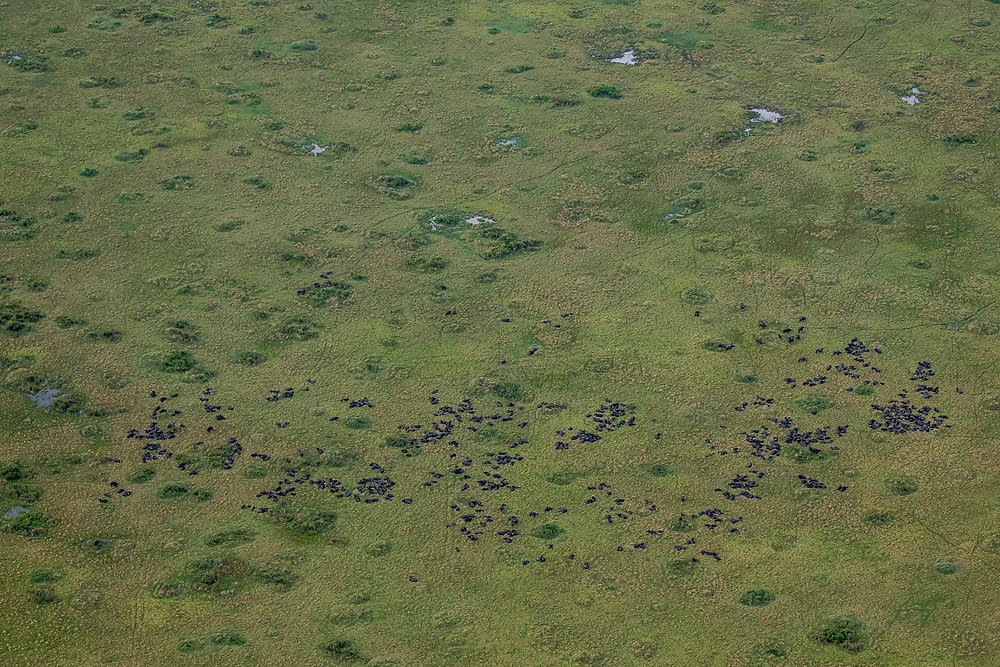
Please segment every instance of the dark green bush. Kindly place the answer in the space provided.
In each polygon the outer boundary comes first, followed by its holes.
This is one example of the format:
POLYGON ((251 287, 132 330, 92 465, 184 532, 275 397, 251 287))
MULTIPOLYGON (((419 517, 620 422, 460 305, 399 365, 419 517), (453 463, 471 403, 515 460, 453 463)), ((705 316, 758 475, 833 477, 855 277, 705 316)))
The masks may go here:
POLYGON ((859 621, 850 616, 842 616, 832 620, 823 626, 815 636, 816 640, 822 643, 834 644, 850 652, 858 652, 864 648, 865 640, 863 628, 859 621))
POLYGON ((586 89, 588 93, 591 97, 597 98, 614 99, 618 99, 622 97, 622 92, 614 86, 606 84, 603 84, 586 89))

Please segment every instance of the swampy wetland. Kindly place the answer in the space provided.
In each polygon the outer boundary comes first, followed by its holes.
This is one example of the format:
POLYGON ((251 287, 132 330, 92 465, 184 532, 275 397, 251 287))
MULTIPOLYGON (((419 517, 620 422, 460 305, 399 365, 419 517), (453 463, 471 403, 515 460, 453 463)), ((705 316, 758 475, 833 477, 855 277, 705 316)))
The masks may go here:
POLYGON ((453 665, 984 666, 1000 664, 1000 498, 997 487, 1000 412, 997 34, 1000 6, 991 2, 772 2, 323 0, 5 1, 0 1, 0 639, 1 665, 453 665))

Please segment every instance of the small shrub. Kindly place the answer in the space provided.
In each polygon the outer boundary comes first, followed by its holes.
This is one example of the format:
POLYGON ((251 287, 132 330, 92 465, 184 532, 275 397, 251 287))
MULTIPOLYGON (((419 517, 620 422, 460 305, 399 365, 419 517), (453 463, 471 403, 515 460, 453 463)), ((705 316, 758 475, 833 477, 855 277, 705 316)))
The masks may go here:
POLYGON ((591 97, 597 98, 612 99, 618 99, 622 97, 622 92, 614 86, 606 84, 603 84, 586 89, 588 93, 591 97))
POLYGON ((176 350, 167 353, 160 362, 160 370, 173 373, 180 373, 190 371, 196 367, 196 361, 193 355, 189 352, 185 350, 176 350))
POLYGON ((815 639, 821 643, 834 644, 849 652, 858 652, 864 648, 865 640, 861 623, 851 616, 842 616, 832 620, 823 626, 815 636, 815 639))

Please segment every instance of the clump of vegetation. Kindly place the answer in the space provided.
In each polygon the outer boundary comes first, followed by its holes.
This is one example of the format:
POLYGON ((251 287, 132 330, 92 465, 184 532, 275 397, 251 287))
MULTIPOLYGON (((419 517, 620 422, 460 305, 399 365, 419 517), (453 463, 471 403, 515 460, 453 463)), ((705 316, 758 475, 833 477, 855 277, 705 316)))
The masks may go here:
POLYGON ((775 595, 766 589, 755 589, 744 592, 739 599, 739 603, 745 606, 766 606, 775 600, 775 595))
POLYGON ((260 352, 252 351, 239 351, 233 355, 233 362, 239 365, 246 366, 256 366, 266 362, 266 356, 260 352))
POLYGON ((0 209, 0 242, 11 242, 32 239, 36 233, 33 227, 36 223, 36 219, 22 214, 10 209, 0 209))
POLYGON ((645 464, 641 466, 641 469, 648 474, 654 477, 665 477, 670 474, 670 469, 666 464, 660 463, 653 463, 651 464, 645 464))
POLYGON ((199 327, 185 320, 173 320, 167 322, 164 331, 166 338, 172 342, 188 344, 197 342, 199 327))
POLYGON ((22 72, 44 72, 48 70, 50 66, 46 57, 34 54, 23 53, 7 55, 4 59, 7 66, 22 72))
POLYGON ((92 76, 81 82, 80 81, 79 86, 86 89, 101 88, 106 88, 113 89, 121 87, 121 83, 114 77, 92 76))
POLYGON ((30 576, 28 581, 32 584, 41 584, 58 582, 64 578, 64 574, 62 571, 49 568, 42 568, 44 569, 35 570, 30 576))
POLYGON ((230 232, 238 230, 244 226, 245 222, 241 220, 233 220, 231 221, 227 221, 219 224, 214 227, 215 231, 222 232, 230 232))
POLYGON ((900 477, 887 480, 887 486, 889 490, 893 495, 902 496, 910 495, 916 492, 918 488, 916 481, 908 477, 900 477))
POLYGON ((612 85, 602 84, 587 89, 588 94, 592 97, 596 98, 613 99, 618 99, 624 95, 619 89, 612 85))
POLYGON ((406 267, 424 273, 436 273, 442 271, 448 267, 449 261, 443 257, 438 256, 428 258, 424 257, 412 257, 406 260, 406 267))
POLYGON ((16 517, 0 519, 0 532, 31 538, 41 538, 47 536, 50 530, 59 524, 59 521, 36 510, 18 514, 16 517))
POLYGON ((876 206, 869 206, 864 208, 862 214, 864 219, 872 223, 883 225, 890 224, 893 220, 896 214, 895 209, 876 206))
POLYGON ((957 573, 959 568, 955 563, 949 561, 945 562, 940 562, 934 565, 934 569, 940 574, 947 575, 951 575, 957 573))
POLYGON ((237 558, 209 558, 190 562, 185 569, 183 581, 192 592, 213 595, 232 592, 245 584, 251 575, 251 569, 245 561, 237 558))
POLYGON ((309 340, 317 337, 319 333, 314 323, 307 318, 298 316, 287 319, 281 326, 279 333, 279 338, 303 340, 309 340))
POLYGON ((706 305, 713 300, 713 295, 708 289, 701 287, 693 287, 682 292, 681 297, 681 301, 690 305, 706 305))
POLYGON ((676 559, 668 562, 665 566, 667 573, 674 576, 685 576, 693 573, 697 568, 698 563, 690 559, 676 559))
POLYGON ((196 367, 197 362, 193 354, 186 350, 174 350, 165 354, 159 364, 161 371, 172 373, 182 373, 190 371, 196 367))
POLYGON ((30 309, 15 300, 0 304, 0 327, 6 334, 16 336, 28 333, 33 329, 31 325, 41 321, 46 316, 40 311, 30 309))
POLYGON ((978 143, 979 139, 978 136, 972 133, 955 133, 957 134, 948 135, 944 140, 949 146, 956 147, 968 144, 973 144, 978 143))
POLYGON ((392 550, 392 545, 388 542, 378 542, 368 547, 368 554, 374 557, 381 557, 389 555, 392 550))
POLYGON ((252 542, 256 539, 256 533, 248 529, 242 528, 219 531, 205 540, 207 546, 235 546, 241 544, 252 542))
POLYGON ((213 495, 210 491, 198 489, 186 484, 174 483, 166 486, 160 489, 157 494, 159 498, 168 500, 192 498, 202 502, 207 501, 212 499, 213 495))
POLYGON ((824 396, 810 395, 795 399, 792 404, 796 409, 810 414, 815 415, 829 408, 833 407, 833 403, 824 396))
POLYGON ((841 616, 833 619, 821 627, 819 631, 814 635, 814 639, 821 643, 832 644, 852 653, 861 651, 865 645, 866 638, 863 626, 854 616, 841 616))
POLYGON ((356 430, 360 430, 369 428, 371 424, 367 418, 356 416, 352 416, 344 420, 345 427, 356 430))
POLYGON ((297 295, 313 306, 320 307, 334 305, 342 305, 352 297, 354 288, 350 283, 343 281, 326 280, 322 282, 317 282, 299 289, 297 295))
POLYGON ((480 243, 484 246, 479 253, 484 259, 497 260, 527 252, 531 252, 541 249, 543 241, 533 240, 523 240, 516 234, 500 227, 493 226, 482 230, 480 243))
POLYGON ((217 646, 241 646, 247 643, 246 637, 236 631, 228 630, 214 633, 210 637, 211 643, 217 646))
POLYGON ((140 149, 136 151, 124 151, 120 152, 114 156, 114 160, 121 162, 137 162, 142 160, 150 153, 145 149, 140 149))
POLYGON ((194 190, 195 184, 191 176, 185 175, 177 175, 171 178, 162 180, 158 183, 162 189, 170 191, 194 190))
POLYGON ((390 174, 384 174, 373 178, 369 184, 378 192, 391 198, 400 200, 409 198, 412 194, 412 191, 417 187, 417 183, 414 179, 400 175, 390 174))
POLYGON ((345 639, 338 639, 330 642, 324 645, 323 650, 327 657, 342 663, 357 662, 361 660, 361 657, 353 642, 345 639))
POLYGON ((874 527, 879 527, 887 525, 891 523, 895 520, 895 513, 879 510, 871 510, 862 517, 862 521, 867 525, 874 527))
POLYGON ((337 513, 329 511, 306 509, 283 504, 268 514, 271 520, 281 525, 291 532, 303 535, 312 536, 328 533, 334 529, 337 519, 337 513))

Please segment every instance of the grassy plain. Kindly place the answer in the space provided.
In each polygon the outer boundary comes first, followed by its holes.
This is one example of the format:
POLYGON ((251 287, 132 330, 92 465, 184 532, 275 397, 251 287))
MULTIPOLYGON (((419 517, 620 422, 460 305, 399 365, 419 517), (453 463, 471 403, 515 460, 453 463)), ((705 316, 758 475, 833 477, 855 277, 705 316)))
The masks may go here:
POLYGON ((157 3, 0 1, 0 528, 0 663, 7 665, 996 665, 1000 507, 997 495, 998 353, 997 4, 973 2, 488 2, 271 0, 157 3), (779 111, 780 123, 755 122, 754 107, 779 111), (634 48, 638 66, 606 62, 634 48), (918 86, 917 105, 899 99, 918 86))

